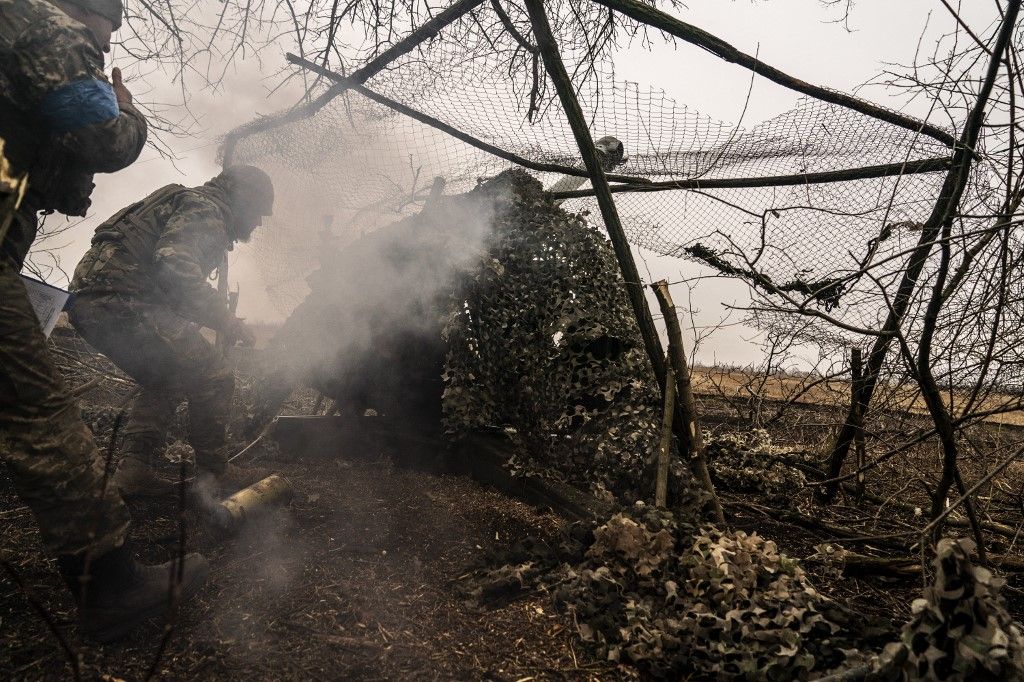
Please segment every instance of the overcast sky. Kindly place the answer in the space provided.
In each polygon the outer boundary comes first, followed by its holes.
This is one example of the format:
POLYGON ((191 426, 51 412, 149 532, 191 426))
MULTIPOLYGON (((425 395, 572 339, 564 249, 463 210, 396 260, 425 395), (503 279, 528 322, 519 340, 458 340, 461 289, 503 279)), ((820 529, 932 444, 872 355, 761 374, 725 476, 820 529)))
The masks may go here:
MULTIPOLYGON (((674 13, 770 64, 807 81, 848 91, 879 73, 887 62, 910 63, 930 13, 931 32, 922 45, 929 48, 939 30, 950 31, 954 22, 937 0, 860 0, 854 4, 848 30, 841 24, 831 23, 840 13, 823 7, 815 0, 735 0, 691 0, 674 13)), ((258 57, 240 61, 226 81, 222 92, 194 91, 189 98, 191 110, 200 117, 201 127, 193 136, 169 140, 178 158, 172 163, 148 148, 134 165, 118 174, 98 176, 91 217, 70 231, 61 255, 68 273, 87 248, 94 226, 111 213, 167 183, 200 184, 220 170, 215 159, 222 134, 260 114, 271 113, 294 101, 297 91, 288 89, 268 95, 284 62, 282 49, 267 48, 258 57)), ((617 63, 618 77, 663 88, 681 103, 715 119, 733 123, 739 121, 750 86, 750 74, 742 68, 725 63, 696 48, 660 46, 650 50, 633 49, 617 63)), ((241 283, 240 315, 253 319, 278 317, 262 295, 250 247, 242 246, 231 255, 232 277, 241 283)), ((754 332, 743 328, 728 328, 717 333, 703 348, 699 360, 743 364, 758 359, 757 351, 747 340, 754 332)), ((743 122, 745 128, 793 107, 798 96, 761 78, 755 80, 743 122)), ((711 324, 723 314, 723 304, 743 304, 747 300, 744 286, 719 280, 700 287, 694 300, 699 324, 711 324)), ((693 263, 639 252, 641 273, 676 280, 699 271, 693 263)), ((175 85, 151 74, 149 93, 134 83, 137 98, 172 99, 175 85)), ((878 88, 863 91, 864 96, 893 105, 878 88)), ((686 303, 685 291, 677 291, 677 303, 686 303)), ((108 63, 117 66, 119 59, 116 48, 108 63)), ((51 283, 65 284, 56 273, 51 283)))

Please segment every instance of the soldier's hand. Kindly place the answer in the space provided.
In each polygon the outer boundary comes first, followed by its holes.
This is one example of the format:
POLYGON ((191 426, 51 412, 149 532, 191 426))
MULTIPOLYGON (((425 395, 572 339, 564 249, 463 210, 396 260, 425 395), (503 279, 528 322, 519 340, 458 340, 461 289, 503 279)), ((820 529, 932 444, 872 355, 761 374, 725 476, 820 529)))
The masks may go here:
POLYGON ((111 74, 112 86, 116 98, 119 105, 130 105, 133 101, 132 95, 123 82, 122 72, 118 67, 114 67, 111 74))
POLYGON ((235 317, 230 332, 230 338, 235 342, 245 346, 254 346, 256 342, 255 335, 241 319, 235 317))

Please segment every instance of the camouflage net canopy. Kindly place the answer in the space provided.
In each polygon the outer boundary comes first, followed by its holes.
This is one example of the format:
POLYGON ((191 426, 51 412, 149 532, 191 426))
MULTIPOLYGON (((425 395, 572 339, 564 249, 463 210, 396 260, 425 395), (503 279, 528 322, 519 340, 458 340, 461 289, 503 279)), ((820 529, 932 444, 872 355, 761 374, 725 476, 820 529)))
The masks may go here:
MULTIPOLYGON (((799 300, 811 296, 813 304, 853 323, 874 326, 886 308, 873 281, 841 281, 869 260, 880 263, 912 246, 918 237, 915 227, 931 210, 943 173, 935 172, 835 182, 783 184, 777 177, 949 158, 947 146, 923 134, 821 100, 802 99, 793 110, 746 129, 713 120, 666 95, 656 84, 619 80, 613 65, 623 52, 609 44, 596 51, 570 36, 568 2, 547 3, 567 69, 573 77, 594 138, 612 134, 624 143, 628 161, 615 172, 651 181, 700 181, 704 188, 651 192, 622 192, 614 195, 630 242, 661 253, 707 264, 725 275, 769 279, 799 300), (714 188, 723 181, 757 186, 714 188)), ((304 278, 317 264, 317 233, 326 228, 345 240, 417 211, 437 175, 446 179, 446 193, 458 193, 514 164, 350 90, 304 119, 282 118, 283 125, 239 129, 232 161, 257 164, 271 173, 278 189, 277 220, 255 240, 269 293, 283 313, 289 312, 305 295, 304 278)), ((543 68, 503 26, 494 4, 483 4, 366 82, 367 88, 482 141, 534 162, 583 168, 574 137, 543 68)), ((505 3, 509 20, 522 36, 532 36, 526 12, 513 3, 505 3)), ((568 210, 596 212, 592 198, 575 198, 564 204, 568 210)), ((902 266, 902 257, 874 273, 883 281, 902 266)), ((560 176, 541 172, 537 176, 547 188, 560 176)))

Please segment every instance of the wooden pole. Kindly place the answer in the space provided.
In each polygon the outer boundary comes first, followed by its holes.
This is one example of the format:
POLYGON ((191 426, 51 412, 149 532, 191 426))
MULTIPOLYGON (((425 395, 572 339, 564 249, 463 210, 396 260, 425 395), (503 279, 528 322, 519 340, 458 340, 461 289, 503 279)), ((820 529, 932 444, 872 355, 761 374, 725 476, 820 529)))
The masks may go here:
MULTIPOLYGON (((649 309, 644 288, 619 218, 602 164, 569 76, 562 61, 543 7, 543 0, 526 0, 526 6, 537 42, 549 76, 554 84, 594 187, 596 198, 616 255, 652 368, 664 394, 667 389, 666 366, 662 344, 649 309)), ((682 401, 676 400, 673 429, 682 444, 694 442, 689 430, 693 428, 700 439, 699 425, 680 410, 682 401)), ((705 464, 699 478, 712 495, 717 517, 721 522, 724 518, 720 503, 715 495, 705 464)), ((685 364, 685 356, 680 342, 677 353, 683 360, 683 374, 686 378, 686 390, 690 390, 688 368, 685 364)), ((701 447, 697 463, 703 462, 703 451, 701 447)), ((677 379, 677 394, 681 395, 677 379)), ((676 367, 677 377, 681 371, 676 367)))
POLYGON ((664 391, 665 381, 665 369, 664 354, 658 334, 646 300, 644 288, 616 209, 609 185, 585 117, 576 97, 572 82, 562 61, 541 0, 526 0, 526 7, 548 75, 554 84, 594 188, 598 204, 618 261, 633 310, 649 357, 656 376, 664 391))
POLYGON ((865 464, 864 413, 864 406, 860 399, 861 393, 860 387, 863 379, 863 371, 862 352, 860 348, 851 348, 851 399, 852 403, 851 412, 854 416, 856 427, 854 439, 858 473, 856 477, 856 489, 860 495, 864 493, 865 473, 861 470, 865 464))
MULTIPOLYGON (((633 184, 618 184, 609 186, 612 193, 631 192, 652 192, 684 190, 733 189, 791 186, 845 182, 856 180, 939 172, 950 169, 951 161, 950 157, 943 157, 830 171, 786 175, 739 178, 693 178, 633 184)), ((555 201, 594 196, 594 190, 589 188, 562 190, 552 188, 549 193, 555 201)))
POLYGON ((667 281, 661 280, 652 285, 664 317, 669 343, 669 358, 676 383, 677 401, 683 421, 682 428, 675 430, 680 439, 680 452, 687 461, 695 476, 712 499, 716 518, 719 523, 724 523, 724 512, 713 485, 705 458, 704 445, 695 399, 693 392, 690 371, 683 343, 681 329, 667 281))
POLYGON ((666 384, 664 393, 663 416, 660 441, 659 445, 655 497, 655 505, 660 508, 665 508, 667 504, 667 490, 669 471, 669 460, 676 393, 675 388, 675 374, 672 368, 668 367, 666 371, 666 384))

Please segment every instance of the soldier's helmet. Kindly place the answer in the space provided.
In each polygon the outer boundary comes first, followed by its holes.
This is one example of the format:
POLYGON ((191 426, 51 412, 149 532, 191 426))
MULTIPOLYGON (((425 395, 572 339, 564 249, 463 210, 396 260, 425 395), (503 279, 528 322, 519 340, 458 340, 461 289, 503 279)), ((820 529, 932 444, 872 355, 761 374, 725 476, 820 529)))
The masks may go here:
POLYGON ((118 30, 121 26, 123 17, 123 0, 66 0, 71 4, 76 5, 87 11, 105 18, 112 22, 114 31, 118 30))
POLYGON ((274 189, 271 179, 264 171, 254 166, 246 165, 239 165, 226 168, 214 181, 226 191, 233 208, 240 209, 251 215, 268 216, 273 214, 274 189))

